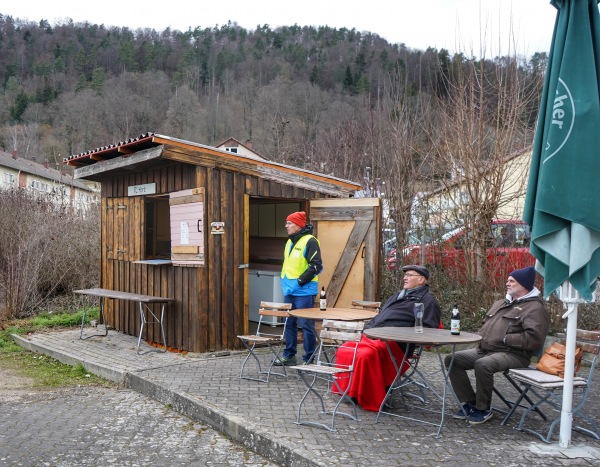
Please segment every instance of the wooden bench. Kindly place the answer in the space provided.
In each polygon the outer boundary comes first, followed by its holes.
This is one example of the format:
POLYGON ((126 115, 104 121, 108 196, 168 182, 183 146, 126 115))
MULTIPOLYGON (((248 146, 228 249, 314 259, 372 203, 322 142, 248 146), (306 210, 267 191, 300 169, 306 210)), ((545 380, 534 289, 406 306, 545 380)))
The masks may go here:
MULTIPOLYGON (((83 313, 80 334, 80 339, 86 339, 97 336, 107 336, 108 332, 104 311, 105 299, 125 300, 137 302, 139 307, 140 317, 140 328, 136 352, 140 355, 139 349, 144 325, 157 323, 159 324, 164 348, 163 353, 167 350, 163 321, 166 304, 176 301, 175 299, 113 290, 101 288, 75 290, 74 293, 84 295, 99 297, 100 315, 102 322, 105 326, 105 334, 94 334, 83 337, 83 331, 86 314, 86 305, 83 306, 83 313), (159 317, 149 305, 157 303, 163 304, 161 306, 160 316, 159 317), (147 320, 145 310, 150 314, 153 320, 147 320)), ((140 354, 142 354, 154 351, 160 352, 160 349, 152 349, 140 354)))

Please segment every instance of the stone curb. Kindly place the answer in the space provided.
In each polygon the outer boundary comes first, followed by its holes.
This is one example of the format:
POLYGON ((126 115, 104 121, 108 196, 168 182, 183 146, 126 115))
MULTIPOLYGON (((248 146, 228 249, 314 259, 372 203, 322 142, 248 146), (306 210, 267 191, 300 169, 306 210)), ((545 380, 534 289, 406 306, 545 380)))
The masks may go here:
POLYGON ((325 466, 326 464, 307 458, 286 443, 281 442, 275 439, 266 431, 242 418, 226 414, 205 401, 200 402, 182 393, 166 389, 133 373, 126 373, 124 383, 126 387, 171 407, 178 412, 197 421, 207 424, 257 453, 278 464, 293 467, 304 467, 325 466))

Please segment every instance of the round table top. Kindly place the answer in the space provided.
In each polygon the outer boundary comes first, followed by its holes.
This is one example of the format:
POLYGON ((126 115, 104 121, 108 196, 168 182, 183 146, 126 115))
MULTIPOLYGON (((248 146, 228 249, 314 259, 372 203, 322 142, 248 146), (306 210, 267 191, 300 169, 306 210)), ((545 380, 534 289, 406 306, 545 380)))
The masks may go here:
POLYGON ((329 307, 324 310, 317 308, 294 309, 289 311, 289 315, 296 317, 320 320, 326 319, 346 321, 358 321, 371 319, 377 315, 378 313, 374 311, 357 308, 337 308, 329 307))
POLYGON ((430 345, 465 344, 478 342, 482 338, 478 334, 462 332, 458 335, 452 335, 449 329, 424 328, 422 333, 416 333, 413 327, 379 327, 381 328, 365 329, 364 334, 370 338, 388 341, 405 342, 417 344, 430 345))

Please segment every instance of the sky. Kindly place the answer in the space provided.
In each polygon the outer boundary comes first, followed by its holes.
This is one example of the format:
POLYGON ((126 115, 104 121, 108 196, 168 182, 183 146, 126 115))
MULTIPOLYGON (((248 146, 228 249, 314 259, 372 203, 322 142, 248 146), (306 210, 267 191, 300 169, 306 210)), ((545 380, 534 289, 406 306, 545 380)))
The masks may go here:
POLYGON ((52 24, 70 19, 77 23, 86 21, 107 26, 125 26, 131 29, 149 28, 161 31, 168 27, 182 31, 199 26, 203 28, 225 25, 230 21, 252 31, 259 25, 267 24, 272 28, 295 25, 342 27, 375 33, 391 43, 404 43, 408 48, 424 50, 428 47, 445 48, 452 53, 459 51, 469 56, 484 56, 488 58, 509 53, 509 46, 516 42, 516 50, 519 55, 530 56, 535 52, 549 52, 556 12, 555 8, 546 0, 298 0, 294 2, 267 0, 166 0, 104 0, 96 2, 73 0, 42 1, 38 0, 17 0, 0 4, 0 14, 37 22, 44 18, 52 24), (480 38, 485 36, 483 54, 480 38))

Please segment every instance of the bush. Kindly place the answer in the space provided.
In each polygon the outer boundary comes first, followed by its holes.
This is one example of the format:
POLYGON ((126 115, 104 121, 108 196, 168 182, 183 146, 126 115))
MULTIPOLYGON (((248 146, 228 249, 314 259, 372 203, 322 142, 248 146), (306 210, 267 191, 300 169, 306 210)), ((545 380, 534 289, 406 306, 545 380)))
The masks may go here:
MULTIPOLYGON (((475 332, 479 329, 486 312, 495 301, 505 297, 505 290, 488 284, 482 284, 476 281, 460 282, 449 276, 442 270, 436 270, 434 266, 429 267, 431 273, 430 288, 432 293, 437 299, 442 311, 442 319, 444 327, 449 329, 450 313, 453 304, 458 304, 461 315, 461 327, 464 331, 475 332)), ((597 300, 596 303, 578 305, 578 328, 589 330, 600 330, 600 304, 597 300)), ((559 332, 564 332, 567 323, 562 317, 565 311, 562 303, 552 294, 546 304, 546 308, 550 315, 551 323, 549 333, 553 335, 559 332)), ((380 298, 383 302, 402 288, 402 270, 397 274, 384 267, 381 274, 381 291, 380 298)), ((535 284, 541 290, 542 284, 535 284)))
POLYGON ((48 303, 58 301, 68 308, 72 299, 72 291, 79 288, 85 288, 98 284, 100 268, 100 238, 99 207, 84 212, 76 211, 65 205, 57 205, 39 195, 34 194, 22 189, 0 191, 0 282, 0 320, 26 317, 48 309, 48 303))
MULTIPOLYGON (((459 283, 453 280, 442 270, 437 270, 433 267, 429 267, 431 278, 429 282, 432 293, 436 298, 441 308, 443 327, 449 329, 450 323, 450 311, 454 303, 458 305, 461 315, 461 327, 464 331, 475 332, 480 326, 485 313, 494 301, 498 299, 501 295, 491 287, 475 282, 459 283)), ((393 294, 398 292, 403 286, 402 279, 403 271, 396 273, 383 268, 381 278, 381 300, 385 301, 393 294)))

